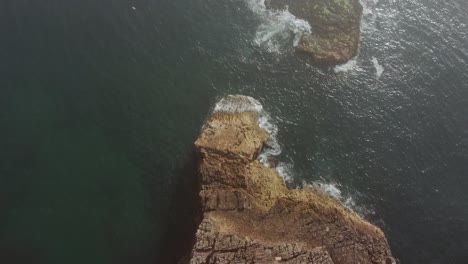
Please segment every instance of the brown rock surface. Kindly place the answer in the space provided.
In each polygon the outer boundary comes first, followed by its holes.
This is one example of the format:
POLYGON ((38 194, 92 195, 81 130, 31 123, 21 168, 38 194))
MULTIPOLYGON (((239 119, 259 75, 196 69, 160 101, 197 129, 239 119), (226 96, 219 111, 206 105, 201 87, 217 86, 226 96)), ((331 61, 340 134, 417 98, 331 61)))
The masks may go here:
POLYGON ((373 263, 386 264, 395 263, 383 232, 341 205, 338 201, 311 188, 306 188, 299 190, 288 190, 283 180, 274 169, 268 168, 257 160, 257 156, 269 136, 266 131, 259 127, 258 120, 259 115, 258 111, 232 112, 219 111, 212 114, 195 144, 200 156, 199 172, 201 184, 200 194, 203 216, 196 234, 196 241, 192 251, 190 263, 194 264, 209 263, 311 263, 324 264, 373 263))
POLYGON ((360 35, 360 22, 363 9, 358 0, 266 0, 266 4, 271 8, 278 9, 288 8, 289 12, 299 18, 308 21, 312 28, 312 34, 304 34, 298 44, 297 51, 305 53, 311 56, 314 61, 321 64, 332 65, 342 64, 357 55, 360 35))

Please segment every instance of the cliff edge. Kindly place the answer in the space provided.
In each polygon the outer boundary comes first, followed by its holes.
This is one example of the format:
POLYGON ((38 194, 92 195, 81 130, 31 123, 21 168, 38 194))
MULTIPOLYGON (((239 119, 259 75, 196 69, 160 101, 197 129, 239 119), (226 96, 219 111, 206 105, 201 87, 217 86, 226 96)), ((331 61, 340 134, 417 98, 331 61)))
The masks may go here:
POLYGON ((202 210, 202 220, 196 233, 196 240, 191 253, 190 264, 212 263, 306 263, 329 264, 371 263, 388 264, 395 263, 383 232, 341 205, 338 201, 311 188, 289 190, 275 169, 266 167, 257 159, 270 135, 259 126, 259 116, 262 112, 261 105, 252 98, 244 96, 227 96, 219 102, 195 143, 200 158, 199 165, 199 174, 201 186, 200 195, 202 210))
POLYGON ((320 64, 331 65, 335 65, 344 63, 357 55, 360 36, 360 25, 363 9, 358 0, 266 0, 266 4, 269 8, 278 9, 282 9, 287 8, 290 13, 299 18, 308 21, 312 29, 312 33, 303 35, 296 49, 298 52, 302 52, 310 56, 316 62, 320 64))

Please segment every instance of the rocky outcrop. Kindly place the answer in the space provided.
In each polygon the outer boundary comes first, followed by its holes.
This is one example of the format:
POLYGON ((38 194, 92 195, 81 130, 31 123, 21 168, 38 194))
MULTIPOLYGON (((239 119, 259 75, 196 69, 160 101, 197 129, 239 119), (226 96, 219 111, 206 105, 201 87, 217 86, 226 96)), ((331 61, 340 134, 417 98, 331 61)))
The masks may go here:
POLYGON ((252 98, 243 96, 228 96, 221 101, 226 107, 218 107, 207 122, 195 144, 200 157, 199 174, 201 185, 200 195, 203 217, 196 233, 196 240, 191 253, 190 264, 215 263, 306 263, 329 264, 371 263, 388 264, 395 263, 383 232, 344 207, 336 200, 312 188, 288 190, 284 182, 275 169, 266 167, 257 158, 269 136, 267 132, 259 126, 260 104, 252 98))
POLYGON ((301 19, 308 21, 312 28, 312 33, 303 35, 296 49, 299 52, 307 53, 316 62, 320 64, 333 65, 345 63, 351 58, 357 55, 360 35, 360 22, 363 9, 358 0, 266 0, 267 7, 278 9, 288 8, 289 12, 301 19))

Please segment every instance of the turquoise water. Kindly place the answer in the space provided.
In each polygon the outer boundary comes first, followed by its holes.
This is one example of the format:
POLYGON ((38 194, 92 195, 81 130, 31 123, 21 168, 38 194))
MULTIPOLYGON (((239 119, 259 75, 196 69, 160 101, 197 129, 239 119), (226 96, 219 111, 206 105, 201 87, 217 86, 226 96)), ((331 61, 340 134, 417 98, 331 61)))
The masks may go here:
POLYGON ((393 251, 405 263, 467 263, 468 195, 468 34, 467 7, 463 0, 439 1, 364 1, 367 5, 360 50, 356 65, 345 71, 316 67, 292 53, 291 23, 254 10, 244 1, 173 0, 107 1, 31 1, 17 0, 0 4, 0 23, 2 31, 0 46, 0 209, 0 260, 5 263, 162 263, 160 256, 167 254, 165 246, 187 232, 183 224, 190 216, 194 190, 178 188, 195 177, 193 144, 205 119, 218 99, 227 94, 244 94, 259 99, 279 129, 278 138, 284 150, 278 159, 290 165, 288 172, 295 183, 320 181, 337 187, 359 212, 386 232, 393 251), (259 25, 270 31, 286 24, 270 42, 258 42, 259 25))

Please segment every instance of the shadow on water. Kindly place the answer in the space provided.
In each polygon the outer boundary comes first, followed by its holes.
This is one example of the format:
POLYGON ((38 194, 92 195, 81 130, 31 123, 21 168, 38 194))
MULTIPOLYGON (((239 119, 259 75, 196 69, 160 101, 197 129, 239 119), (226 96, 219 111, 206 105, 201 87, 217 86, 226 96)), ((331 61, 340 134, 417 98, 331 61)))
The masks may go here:
POLYGON ((198 156, 193 148, 191 152, 185 159, 184 165, 176 175, 171 191, 170 205, 168 221, 162 240, 163 242, 159 256, 156 263, 180 263, 180 264, 189 262, 191 250, 195 242, 195 238, 196 231, 201 221, 201 205, 199 195, 200 186, 198 172, 198 156))

